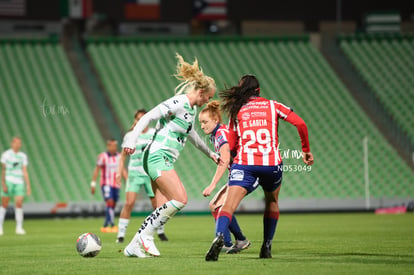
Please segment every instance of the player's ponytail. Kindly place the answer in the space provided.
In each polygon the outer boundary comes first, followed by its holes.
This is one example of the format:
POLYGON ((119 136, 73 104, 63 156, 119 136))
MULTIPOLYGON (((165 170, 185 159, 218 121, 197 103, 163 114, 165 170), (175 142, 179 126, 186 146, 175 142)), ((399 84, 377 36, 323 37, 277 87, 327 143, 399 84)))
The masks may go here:
POLYGON ((177 86, 175 90, 177 95, 190 92, 192 88, 206 90, 204 91, 208 91, 211 89, 215 89, 215 84, 214 80, 210 77, 204 74, 202 70, 199 66, 197 58, 195 60, 192 64, 186 62, 180 54, 176 53, 176 56, 178 60, 175 77, 182 82, 177 86))
POLYGON ((219 95, 223 102, 222 106, 222 110, 227 114, 230 119, 236 119, 239 112, 241 108, 244 104, 248 102, 249 98, 253 96, 257 96, 260 94, 260 90, 259 83, 257 79, 254 75, 244 75, 239 81, 239 85, 228 88, 226 86, 226 90, 220 92, 219 95))
POLYGON ((214 101, 210 101, 205 108, 200 111, 200 113, 208 113, 209 117, 213 119, 218 119, 216 120, 220 123, 222 123, 222 118, 220 108, 220 102, 217 100, 212 100, 214 101))

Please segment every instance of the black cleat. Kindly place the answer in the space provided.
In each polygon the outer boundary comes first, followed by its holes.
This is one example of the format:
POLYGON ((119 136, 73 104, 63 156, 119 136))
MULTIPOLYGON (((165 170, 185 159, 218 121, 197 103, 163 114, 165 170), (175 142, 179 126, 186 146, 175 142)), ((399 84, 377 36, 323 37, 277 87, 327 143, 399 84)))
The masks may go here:
POLYGON ((166 233, 161 233, 159 234, 158 235, 159 239, 162 241, 168 241, 168 239, 166 235, 164 234, 166 233))
POLYGON ((124 237, 119 237, 118 239, 117 237, 116 243, 123 243, 124 241, 124 237))
POLYGON ((262 245, 259 257, 262 258, 272 258, 271 251, 271 242, 269 241, 264 241, 262 245))
POLYGON ((221 250, 224 245, 224 239, 223 234, 219 234, 213 241, 210 248, 205 257, 205 260, 208 261, 217 261, 221 250))

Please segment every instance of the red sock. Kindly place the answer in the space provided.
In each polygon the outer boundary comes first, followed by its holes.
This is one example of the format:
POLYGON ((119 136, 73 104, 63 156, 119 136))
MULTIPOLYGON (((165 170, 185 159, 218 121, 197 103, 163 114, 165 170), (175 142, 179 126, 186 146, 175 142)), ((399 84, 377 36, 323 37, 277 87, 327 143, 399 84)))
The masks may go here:
POLYGON ((212 214, 215 220, 217 220, 218 216, 219 213, 222 206, 220 206, 216 208, 212 211, 212 214))
POLYGON ((218 211, 214 210, 212 213, 212 215, 215 221, 216 219, 217 221, 218 211))

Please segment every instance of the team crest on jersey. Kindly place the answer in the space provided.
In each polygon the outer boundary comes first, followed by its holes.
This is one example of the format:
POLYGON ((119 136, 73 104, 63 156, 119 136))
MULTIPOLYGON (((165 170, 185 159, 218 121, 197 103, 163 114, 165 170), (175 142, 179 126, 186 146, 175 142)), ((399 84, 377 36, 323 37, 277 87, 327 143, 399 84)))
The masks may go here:
POLYGON ((164 156, 165 165, 168 167, 171 167, 172 165, 172 164, 168 158, 164 156))
POLYGON ((217 143, 220 144, 221 144, 226 141, 223 135, 219 135, 217 138, 217 143))
POLYGON ((245 120, 249 120, 250 118, 250 114, 248 113, 243 113, 242 115, 242 119, 245 120))
POLYGON ((230 180, 233 181, 242 181, 244 178, 244 171, 242 170, 236 169, 232 169, 234 170, 231 170, 230 180))

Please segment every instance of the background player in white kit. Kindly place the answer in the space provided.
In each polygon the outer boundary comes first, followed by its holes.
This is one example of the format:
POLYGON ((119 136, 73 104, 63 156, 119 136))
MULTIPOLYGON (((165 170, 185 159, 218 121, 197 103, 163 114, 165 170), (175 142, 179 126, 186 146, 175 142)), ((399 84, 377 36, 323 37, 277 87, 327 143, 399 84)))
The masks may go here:
MULTIPOLYGON (((131 213, 141 187, 144 187, 147 195, 150 199, 153 209, 164 204, 167 200, 159 191, 156 198, 151 185, 151 180, 144 170, 143 165, 143 160, 144 150, 151 140, 156 129, 147 127, 139 137, 135 148, 135 152, 130 156, 128 167, 128 177, 126 187, 126 201, 120 215, 118 227, 117 243, 123 243, 130 220, 131 213)), ((127 156, 125 152, 122 150, 117 175, 117 182, 121 184, 121 175, 124 168, 125 160, 127 156)), ((141 118, 146 112, 144 109, 138 109, 134 117, 134 122, 128 132, 132 130, 141 118)), ((169 241, 164 232, 164 226, 162 225, 157 228, 157 234, 162 241, 169 241)), ((124 136, 128 139, 128 133, 124 136)))
POLYGON ((25 153, 19 151, 22 145, 21 139, 18 137, 13 137, 11 144, 11 149, 7 150, 1 155, 2 171, 2 179, 1 177, 2 185, 2 204, 0 208, 0 235, 3 235, 3 224, 10 197, 14 197, 15 205, 16 234, 24 235, 26 233, 23 227, 23 205, 24 195, 31 195, 31 187, 27 169, 28 163, 28 159, 25 153))

